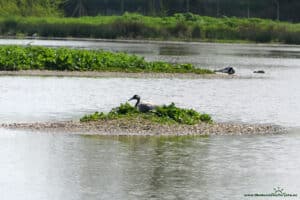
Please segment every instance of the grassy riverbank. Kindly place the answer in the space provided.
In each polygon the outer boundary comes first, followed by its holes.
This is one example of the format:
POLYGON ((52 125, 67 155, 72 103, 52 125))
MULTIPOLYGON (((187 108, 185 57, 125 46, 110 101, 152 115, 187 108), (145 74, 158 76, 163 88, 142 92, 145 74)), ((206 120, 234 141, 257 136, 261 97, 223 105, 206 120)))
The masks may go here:
POLYGON ((133 119, 137 118, 141 118, 152 122, 159 123, 171 123, 192 125, 196 124, 200 122, 212 122, 211 116, 207 114, 201 114, 196 111, 192 109, 184 109, 176 107, 174 103, 169 105, 159 106, 152 112, 144 113, 139 112, 136 108, 127 103, 125 103, 116 108, 112 109, 109 113, 106 114, 101 112, 101 113, 96 112, 96 113, 82 117, 80 120, 82 122, 86 122, 102 120, 111 120, 123 118, 128 120, 128 124, 133 119))
POLYGON ((154 62, 148 62, 142 57, 131 55, 124 53, 115 53, 99 50, 86 50, 62 48, 56 48, 36 47, 30 46, 26 47, 16 46, 0 46, 0 71, 7 71, 30 70, 47 70, 70 71, 89 71, 112 72, 130 72, 135 73, 139 72, 156 73, 184 73, 207 74, 213 74, 213 72, 207 69, 198 69, 190 64, 172 64, 158 61, 154 62))
POLYGON ((188 13, 186 14, 178 14, 168 17, 156 17, 144 16, 136 14, 125 14, 122 16, 105 16, 72 18, 64 18, 46 17, 42 18, 32 17, 4 17, 0 18, 0 34, 4 36, 6 35, 15 36, 30 36, 34 35, 46 37, 74 37, 97 38, 103 38, 114 39, 118 38, 147 39, 190 40, 203 41, 240 41, 266 43, 273 42, 292 44, 300 44, 300 23, 296 24, 253 18, 248 19, 231 17, 231 18, 225 17, 221 18, 205 17, 188 13))

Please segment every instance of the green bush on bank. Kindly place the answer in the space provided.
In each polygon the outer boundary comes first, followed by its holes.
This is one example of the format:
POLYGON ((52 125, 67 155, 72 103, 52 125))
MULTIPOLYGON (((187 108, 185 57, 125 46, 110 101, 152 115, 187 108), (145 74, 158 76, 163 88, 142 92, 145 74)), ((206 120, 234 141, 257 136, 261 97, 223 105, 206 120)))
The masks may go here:
POLYGON ((139 117, 150 120, 150 121, 160 123, 174 123, 192 125, 196 124, 200 122, 208 122, 206 123, 212 122, 211 116, 207 114, 201 114, 196 111, 192 109, 185 109, 176 107, 174 103, 157 107, 153 112, 143 113, 139 112, 136 108, 132 106, 128 103, 125 103, 116 108, 112 109, 108 114, 96 112, 94 114, 86 115, 80 119, 81 122, 85 122, 103 120, 109 120, 121 118, 126 118, 130 119, 139 117))
POLYGON ((49 16, 63 16, 63 12, 59 9, 61 2, 60 0, 12 0, 0 0, 0 16, 7 16, 11 15, 24 16, 36 16, 40 17, 49 16))
POLYGON ((116 53, 99 50, 86 50, 62 48, 52 48, 28 46, 29 47, 13 46, 0 46, 0 70, 42 70, 78 71, 108 71, 131 72, 148 72, 181 73, 211 74, 213 72, 207 69, 200 69, 196 68, 190 64, 172 64, 160 61, 148 62, 142 57, 131 55, 124 53, 116 53))
POLYGON ((182 14, 177 14, 167 17, 157 17, 145 16, 137 14, 129 14, 127 13, 122 16, 100 16, 94 17, 66 18, 46 17, 42 18, 32 17, 0 17, 0 35, 19 35, 31 36, 34 34, 45 37, 74 37, 97 38, 106 38, 110 39, 121 38, 146 39, 171 39, 186 40, 190 39, 199 40, 242 40, 256 42, 277 42, 291 44, 300 44, 300 23, 296 24, 253 18, 248 19, 232 17, 217 18, 195 15, 190 13, 182 14))

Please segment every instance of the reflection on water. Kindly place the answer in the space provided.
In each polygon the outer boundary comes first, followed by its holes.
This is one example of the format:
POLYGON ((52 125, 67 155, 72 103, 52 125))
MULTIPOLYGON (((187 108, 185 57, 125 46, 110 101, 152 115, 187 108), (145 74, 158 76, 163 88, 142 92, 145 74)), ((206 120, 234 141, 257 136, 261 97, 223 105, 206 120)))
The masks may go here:
POLYGON ((223 137, 117 137, 34 134, 18 132, 8 132, 1 129, 0 145, 1 171, 0 169, 1 183, 0 193, 4 199, 131 199, 242 199, 245 193, 260 193, 272 192, 274 187, 279 186, 294 193, 299 193, 300 175, 298 168, 300 161, 298 154, 300 143, 299 135, 223 137))

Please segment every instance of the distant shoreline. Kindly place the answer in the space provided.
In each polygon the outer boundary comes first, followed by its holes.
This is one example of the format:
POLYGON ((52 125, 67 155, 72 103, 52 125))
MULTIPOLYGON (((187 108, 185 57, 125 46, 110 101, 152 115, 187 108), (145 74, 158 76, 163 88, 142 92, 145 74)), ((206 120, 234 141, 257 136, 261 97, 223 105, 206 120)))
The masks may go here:
POLYGON ((0 22, 1 35, 5 36, 28 37, 26 36, 39 37, 67 37, 90 38, 122 39, 161 40, 195 41, 216 42, 222 43, 226 42, 231 43, 273 43, 300 44, 299 29, 299 23, 280 22, 279 21, 255 18, 247 18, 225 17, 220 18, 210 17, 189 13, 178 13, 171 16, 162 17, 146 16, 135 13, 127 13, 121 16, 116 15, 73 18, 65 17, 24 17, 18 16, 0 17, 0 22))
MULTIPOLYGON (((147 38, 140 39, 132 38, 119 38, 113 39, 99 38, 77 37, 45 37, 39 36, 35 37, 31 36, 8 36, 0 35, 0 40, 10 39, 11 40, 29 40, 34 42, 36 40, 39 41, 65 41, 88 42, 100 42, 123 43, 129 43, 148 44, 146 43, 153 44, 186 44, 184 43, 193 44, 204 44, 211 45, 215 44, 228 45, 241 45, 264 46, 279 46, 286 47, 284 46, 295 47, 299 47, 299 45, 295 44, 287 44, 278 42, 262 43, 248 41, 242 40, 224 40, 220 41, 216 40, 177 40, 171 39, 167 40, 163 40, 152 38, 147 39, 147 38)), ((30 45, 35 46, 35 44, 33 43, 30 45)), ((10 45, 15 45, 13 44, 7 44, 10 45)), ((21 45, 25 45, 27 44, 23 44, 21 45)))

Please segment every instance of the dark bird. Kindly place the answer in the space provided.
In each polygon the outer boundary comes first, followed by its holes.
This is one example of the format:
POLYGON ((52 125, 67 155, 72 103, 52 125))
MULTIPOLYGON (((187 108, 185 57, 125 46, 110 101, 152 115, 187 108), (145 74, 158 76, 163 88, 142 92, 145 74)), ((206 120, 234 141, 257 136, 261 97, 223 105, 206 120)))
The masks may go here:
POLYGON ((133 100, 137 100, 136 105, 135 103, 135 107, 141 112, 145 112, 143 113, 148 112, 153 110, 158 106, 147 102, 141 102, 141 99, 139 95, 134 95, 133 97, 128 100, 129 101, 133 100))
POLYGON ((266 72, 263 70, 259 70, 252 72, 255 73, 264 74, 266 72))
POLYGON ((227 67, 222 69, 216 70, 214 70, 214 72, 218 72, 230 74, 230 75, 235 74, 235 71, 233 67, 227 67))

